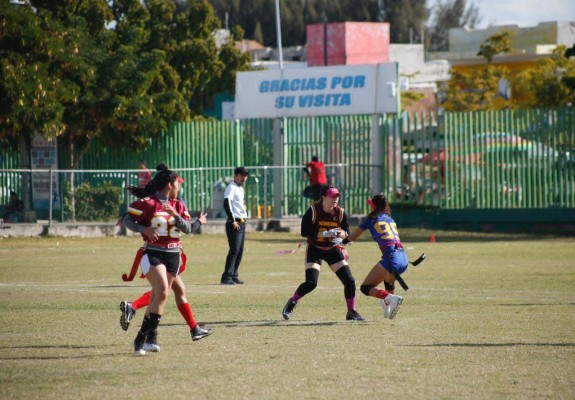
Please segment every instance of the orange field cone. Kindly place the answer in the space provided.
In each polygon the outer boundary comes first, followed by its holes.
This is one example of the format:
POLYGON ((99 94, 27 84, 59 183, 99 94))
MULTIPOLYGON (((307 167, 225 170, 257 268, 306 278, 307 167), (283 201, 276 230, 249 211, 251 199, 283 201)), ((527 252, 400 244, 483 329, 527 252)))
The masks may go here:
POLYGON ((429 240, 430 243, 434 243, 436 242, 436 238, 434 234, 432 233, 429 240))

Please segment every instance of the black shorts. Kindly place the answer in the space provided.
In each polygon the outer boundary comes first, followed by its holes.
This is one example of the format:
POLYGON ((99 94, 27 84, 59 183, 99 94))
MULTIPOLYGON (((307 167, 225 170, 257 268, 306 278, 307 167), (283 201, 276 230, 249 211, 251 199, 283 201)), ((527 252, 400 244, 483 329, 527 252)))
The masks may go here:
POLYGON ((321 265, 321 260, 325 261, 328 265, 332 265, 344 260, 344 256, 341 250, 337 247, 333 247, 327 250, 323 250, 318 248, 314 246, 308 245, 306 253, 306 263, 313 263, 321 265))
POLYGON ((162 264, 166 266, 167 272, 174 276, 178 276, 180 270, 181 262, 181 252, 170 252, 154 250, 150 249, 145 249, 144 254, 148 259, 151 266, 156 266, 162 264))

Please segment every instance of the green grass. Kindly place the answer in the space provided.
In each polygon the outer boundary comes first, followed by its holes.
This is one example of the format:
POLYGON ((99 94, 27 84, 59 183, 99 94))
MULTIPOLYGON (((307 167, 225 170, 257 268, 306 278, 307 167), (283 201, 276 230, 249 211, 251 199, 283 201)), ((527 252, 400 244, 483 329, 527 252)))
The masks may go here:
POLYGON ((241 269, 244 286, 224 287, 218 285, 228 246, 224 235, 185 236, 183 245, 192 263, 182 276, 197 320, 216 330, 210 337, 194 343, 170 296, 159 332, 160 354, 132 357, 132 342, 143 315, 140 309, 128 333, 119 329, 119 301, 136 298, 149 288, 144 279, 124 284, 120 276, 128 271, 141 240, 137 238, 70 239, 60 238, 0 238, 0 399, 116 399, 367 399, 378 398, 417 399, 548 399, 575 398, 575 239, 436 232, 437 243, 428 243, 429 232, 408 230, 401 235, 412 261, 423 251, 429 258, 419 267, 411 267, 404 276, 411 290, 397 290, 405 299, 396 319, 385 320, 377 300, 360 294, 359 285, 380 256, 374 243, 363 239, 349 248, 352 268, 358 287, 358 309, 368 320, 364 323, 346 323, 342 285, 324 264, 317 289, 300 301, 291 321, 283 321, 280 310, 303 279, 303 249, 293 255, 275 256, 274 250, 294 248, 301 238, 292 234, 249 233, 241 269))

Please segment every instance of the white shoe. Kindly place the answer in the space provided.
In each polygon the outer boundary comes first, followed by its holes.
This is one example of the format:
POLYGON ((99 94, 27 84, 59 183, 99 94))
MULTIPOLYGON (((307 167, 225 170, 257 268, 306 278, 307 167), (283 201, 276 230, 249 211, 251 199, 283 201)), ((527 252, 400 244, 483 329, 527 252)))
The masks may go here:
POLYGON ((144 356, 146 353, 146 351, 142 348, 138 349, 137 348, 134 352, 134 356, 144 356))
POLYGON ((158 344, 154 343, 145 343, 143 347, 143 351, 146 352, 160 352, 160 347, 158 344))
POLYGON ((403 303, 403 298, 397 295, 389 294, 386 298, 381 300, 380 303, 383 309, 385 319, 386 318, 393 319, 396 315, 398 311, 399 307, 403 303))

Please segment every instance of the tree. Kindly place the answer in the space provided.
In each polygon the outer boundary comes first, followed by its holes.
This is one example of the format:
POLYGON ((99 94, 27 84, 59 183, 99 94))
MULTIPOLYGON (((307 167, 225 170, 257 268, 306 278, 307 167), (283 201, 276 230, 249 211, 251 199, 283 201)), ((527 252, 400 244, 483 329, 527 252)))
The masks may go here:
POLYGON ((504 108, 512 106, 511 100, 500 97, 499 89, 501 81, 509 79, 509 70, 505 67, 493 65, 492 62, 494 56, 501 53, 507 53, 511 51, 509 33, 505 33, 494 35, 487 39, 480 47, 478 54, 483 56, 486 60, 486 64, 480 67, 476 67, 467 71, 460 71, 452 69, 451 74, 451 80, 447 83, 445 109, 455 111, 468 111, 492 109, 496 107, 495 102, 496 98, 499 101, 498 108, 504 108))
MULTIPOLYGON (((406 43, 420 40, 419 36, 424 24, 428 18, 429 12, 425 5, 426 0, 396 0, 392 1, 374 0, 280 0, 280 10, 282 33, 282 45, 287 46, 305 45, 306 41, 306 26, 310 24, 324 23, 324 18, 330 23, 352 21, 389 22, 391 31, 391 41, 395 43, 406 43)), ((268 0, 235 0, 231 1, 217 0, 210 0, 219 18, 224 19, 228 15, 231 26, 241 26, 245 33, 245 38, 256 39, 263 37, 263 44, 272 47, 277 47, 277 36, 275 16, 275 2, 268 0), (258 25, 261 29, 261 37, 258 31, 258 25)))
POLYGON ((393 43, 411 43, 422 42, 421 33, 429 16, 429 11, 424 0, 400 0, 398 1, 386 1, 384 9, 384 21, 390 23, 390 41, 393 43))
POLYGON ((433 9, 433 19, 432 26, 429 31, 429 51, 449 51, 449 30, 453 28, 459 28, 463 27, 474 28, 481 20, 479 13, 479 9, 472 3, 468 6, 466 0, 447 0, 444 2, 440 0, 433 9))
MULTIPOLYGON (((229 77, 235 75, 235 69, 248 69, 248 60, 231 44, 220 51, 216 46, 212 33, 219 27, 219 22, 207 0, 197 0, 176 8, 175 0, 114 0, 64 0, 57 2, 45 0, 32 0, 32 7, 11 7, 5 2, 0 3, 0 55, 0 146, 15 148, 17 139, 28 141, 36 131, 47 138, 58 137, 60 145, 68 148, 68 169, 75 169, 95 137, 100 137, 105 145, 120 149, 124 146, 145 146, 147 137, 161 134, 172 122, 187 120, 194 114, 201 114, 204 97, 216 94, 206 92, 210 82, 226 76, 217 86, 218 90, 233 91, 235 85, 229 77)), ((24 157, 27 153, 27 145, 21 145, 24 157)))
POLYGON ((565 46, 558 46, 549 57, 544 58, 538 61, 536 67, 525 70, 518 74, 513 86, 515 91, 520 92, 527 99, 525 105, 536 107, 553 107, 571 105, 575 104, 575 67, 575 58, 569 57, 565 46))

